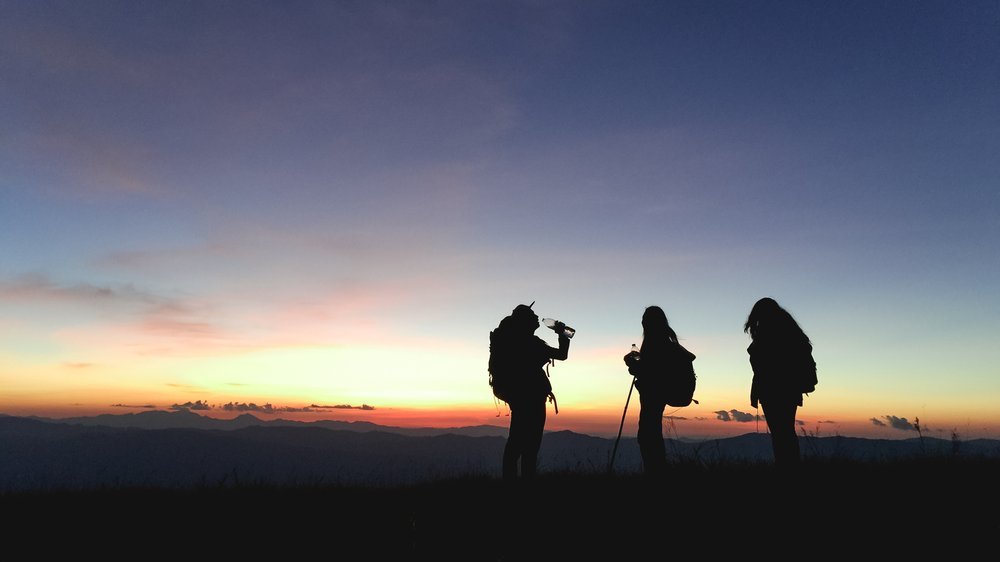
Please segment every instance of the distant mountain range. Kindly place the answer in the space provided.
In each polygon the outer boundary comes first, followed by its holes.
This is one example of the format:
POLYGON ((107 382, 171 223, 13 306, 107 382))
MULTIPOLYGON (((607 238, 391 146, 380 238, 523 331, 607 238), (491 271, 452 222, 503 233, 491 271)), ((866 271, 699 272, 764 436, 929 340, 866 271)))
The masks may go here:
MULTIPOLYGON (((187 412, 146 412, 142 413, 57 420, 0 416, 0 490, 88 489, 98 487, 186 487, 249 484, 307 485, 313 484, 394 485, 473 475, 497 477, 507 429, 496 426, 440 429, 390 428, 364 422, 322 422, 264 421, 247 414, 231 420, 218 420, 187 412)), ((845 437, 803 438, 801 445, 805 457, 858 460, 887 460, 934 455, 986 456, 1000 457, 1000 441, 979 439, 957 443, 941 439, 875 440, 845 437)), ((602 472, 606 467, 614 440, 563 431, 546 433, 542 446, 539 468, 544 471, 602 472)), ((747 434, 742 436, 694 443, 667 439, 667 454, 671 460, 709 464, 730 461, 770 462, 771 454, 768 434, 747 434)), ((615 465, 617 471, 636 472, 642 467, 635 439, 623 439, 615 465)))
POLYGON ((169 411, 154 410, 137 413, 119 414, 104 414, 96 416, 53 419, 33 416, 28 418, 40 421, 78 425, 145 429, 194 429, 231 431, 255 426, 278 427, 317 427, 327 429, 360 432, 378 431, 418 437, 425 437, 450 434, 474 437, 489 436, 507 436, 507 427, 487 425, 445 428, 409 428, 380 425, 365 421, 353 421, 322 420, 311 422, 304 422, 280 419, 272 420, 263 420, 248 413, 243 414, 231 419, 220 419, 203 416, 189 410, 169 411))

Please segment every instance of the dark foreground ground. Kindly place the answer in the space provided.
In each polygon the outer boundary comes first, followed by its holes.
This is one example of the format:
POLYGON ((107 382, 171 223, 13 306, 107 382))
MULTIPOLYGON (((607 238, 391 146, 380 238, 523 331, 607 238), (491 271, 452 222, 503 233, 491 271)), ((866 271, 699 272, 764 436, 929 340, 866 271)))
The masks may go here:
POLYGON ((255 557, 490 560, 565 559, 634 559, 660 552, 654 558, 709 558, 733 554, 756 558, 800 558, 839 553, 859 556, 946 553, 952 556, 970 554, 985 547, 991 559, 1000 547, 1000 462, 993 460, 920 459, 885 463, 806 463, 797 474, 786 474, 764 464, 674 465, 665 480, 548 473, 529 485, 509 487, 491 478, 469 478, 401 488, 228 486, 184 490, 134 489, 9 494, 1 496, 6 551, 26 545, 35 556, 68 550, 79 556, 90 553, 112 557, 255 557))

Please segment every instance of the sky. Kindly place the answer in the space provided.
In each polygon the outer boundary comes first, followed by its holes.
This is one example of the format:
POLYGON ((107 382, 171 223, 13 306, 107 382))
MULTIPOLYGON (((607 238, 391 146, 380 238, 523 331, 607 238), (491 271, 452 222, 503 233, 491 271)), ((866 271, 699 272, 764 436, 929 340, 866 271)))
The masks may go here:
MULTIPOLYGON (((1000 6, 995 2, 197 2, 0 2, 0 413, 57 417, 184 408, 224 418, 246 410, 270 418, 366 420, 385 424, 442 426, 507 423, 487 384, 488 333, 520 302, 576 328, 569 359, 550 370, 561 412, 549 411, 547 428, 614 435, 631 381, 621 359, 641 337, 640 317, 648 304, 662 306, 684 345, 697 355, 698 404, 670 413, 670 436, 693 437, 764 431, 749 404, 750 369, 742 326, 755 300, 770 295, 791 312, 812 340, 820 384, 798 412, 803 432, 892 438, 915 437, 914 419, 931 434, 1000 438, 1000 157, 1000 6)), ((626 429, 635 431, 635 402, 626 429)))

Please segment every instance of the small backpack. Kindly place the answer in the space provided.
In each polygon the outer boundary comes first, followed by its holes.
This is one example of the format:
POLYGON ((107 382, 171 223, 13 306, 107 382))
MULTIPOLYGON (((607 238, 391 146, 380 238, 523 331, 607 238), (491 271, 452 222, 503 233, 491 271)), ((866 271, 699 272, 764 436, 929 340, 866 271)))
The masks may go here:
POLYGON ((817 367, 811 353, 812 349, 811 345, 807 345, 802 351, 801 361, 801 365, 798 371, 800 392, 807 394, 814 392, 817 384, 818 384, 817 367))
POLYGON ((663 389, 667 404, 673 407, 686 407, 693 401, 697 403, 693 398, 696 385, 696 376, 693 366, 693 362, 696 356, 678 344, 673 356, 669 373, 665 380, 663 389))

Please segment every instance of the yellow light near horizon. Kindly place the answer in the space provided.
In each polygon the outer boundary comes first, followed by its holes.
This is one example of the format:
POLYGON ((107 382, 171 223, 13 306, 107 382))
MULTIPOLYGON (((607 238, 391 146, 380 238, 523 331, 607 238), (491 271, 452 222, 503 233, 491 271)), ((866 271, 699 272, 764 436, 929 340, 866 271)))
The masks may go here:
MULTIPOLYGON (((155 404, 160 410, 189 401, 203 400, 218 406, 230 402, 272 403, 275 407, 301 407, 313 404, 371 404, 376 412, 338 411, 337 416, 358 416, 375 421, 384 416, 395 416, 404 424, 411 420, 456 419, 459 412, 466 419, 496 414, 487 379, 487 353, 482 346, 443 342, 408 342, 377 345, 272 347, 193 357, 131 356, 115 361, 110 354, 92 363, 29 362, 12 356, 0 357, 0 384, 4 389, 0 413, 30 414, 87 407, 91 412, 127 412, 111 404, 155 404)), ((982 425, 994 426, 995 408, 988 392, 972 397, 941 392, 933 403, 918 402, 901 395, 889 398, 877 392, 858 393, 838 371, 830 368, 821 374, 820 385, 797 414, 810 428, 819 427, 826 431, 876 432, 870 418, 891 415, 920 420, 938 431, 954 427, 971 435, 982 425), (817 424, 830 420, 841 426, 817 424)), ((572 348, 569 361, 556 363, 551 378, 563 415, 551 419, 552 428, 601 420, 600 427, 620 417, 630 380, 617 349, 572 348)), ((697 365, 699 376, 698 399, 702 402, 674 413, 687 419, 685 428, 701 423, 716 424, 715 410, 753 412, 748 403, 749 368, 741 362, 733 366, 712 362, 708 352, 703 365, 697 365)), ((748 425, 725 424, 720 430, 747 431, 748 425)), ((638 395, 633 395, 630 413, 638 413, 638 395)))
POLYGON ((485 380, 484 358, 452 349, 439 350, 412 346, 346 346, 342 347, 294 347, 272 348, 234 356, 197 359, 183 362, 186 383, 205 388, 220 396, 230 395, 259 400, 323 403, 379 403, 402 407, 424 407, 434 405, 459 405, 474 401, 483 394, 479 387, 485 380), (480 380, 473 380, 469 375, 477 364, 484 373, 480 380))

